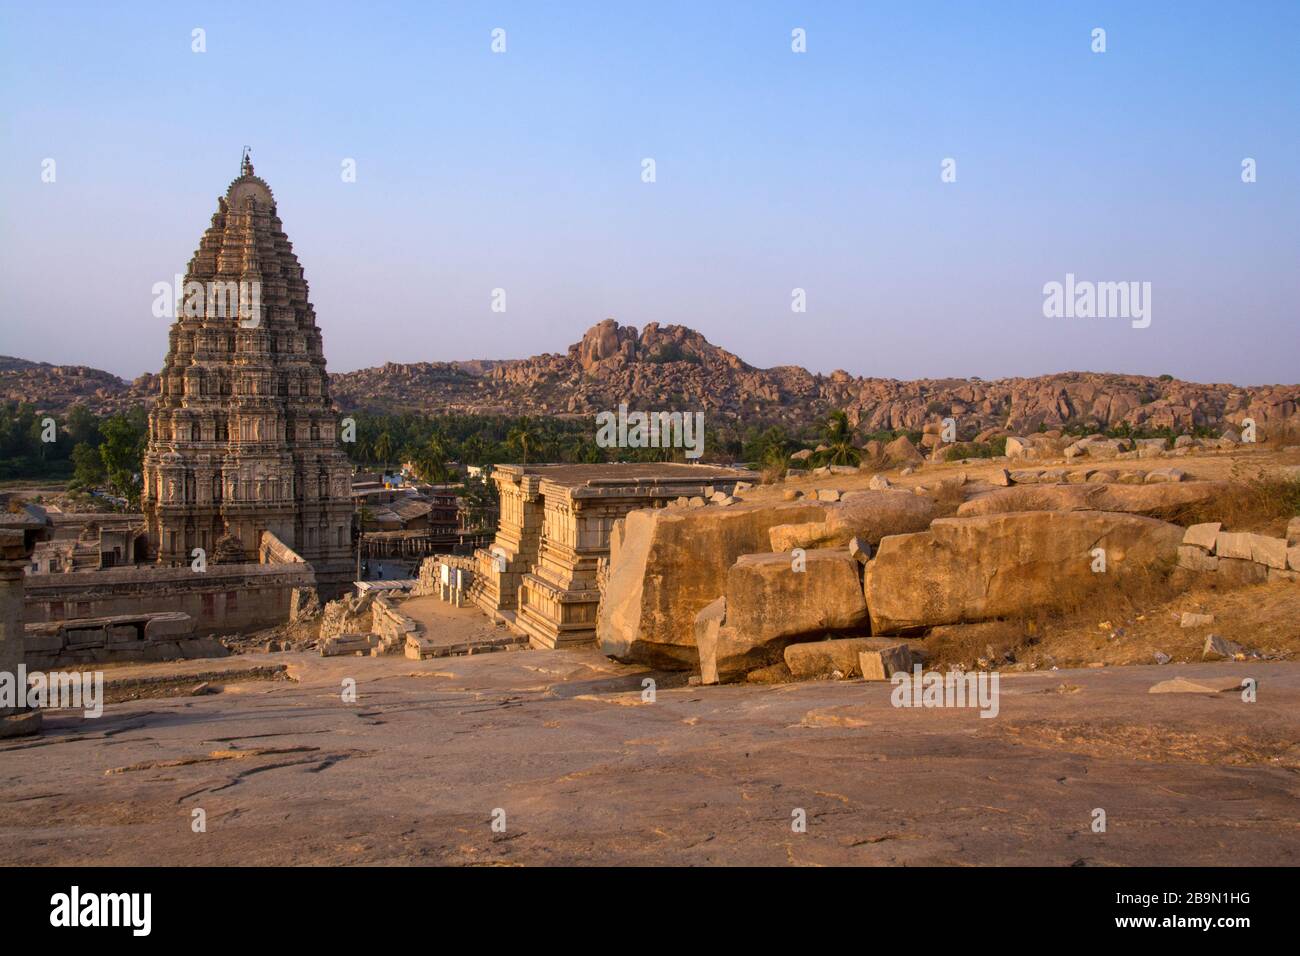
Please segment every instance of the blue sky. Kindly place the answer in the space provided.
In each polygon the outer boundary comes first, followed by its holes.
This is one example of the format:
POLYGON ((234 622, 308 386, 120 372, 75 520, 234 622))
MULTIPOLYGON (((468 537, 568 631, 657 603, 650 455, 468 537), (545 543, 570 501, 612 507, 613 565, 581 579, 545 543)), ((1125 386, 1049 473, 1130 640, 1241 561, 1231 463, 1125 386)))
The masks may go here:
POLYGON ((1034 375, 1079 368, 1253 384, 1300 380, 1300 3, 613 3, 596 4, 0 3, 0 280, 6 292, 0 352, 43 361, 92 364, 130 377, 162 366, 167 323, 151 316, 151 285, 184 270, 247 144, 270 186, 309 281, 330 368, 559 352, 599 319, 687 324, 759 367, 787 364, 885 377, 1034 375), (1070 272, 1084 280, 1152 282, 1152 325, 1134 330, 1126 319, 1044 318, 1042 286, 1070 272), (792 28, 806 29, 808 53, 791 53, 792 28), (1258 182, 1241 183, 1242 158, 1257 160, 1258 182), (492 289, 506 289, 507 313, 490 312, 492 289), (794 287, 806 289, 808 312, 790 312, 794 287), (505 28, 507 53, 492 54, 490 32, 505 28), (940 182, 940 162, 956 159, 957 182, 940 182), (1092 28, 1106 29, 1106 53, 1090 51, 1092 28), (193 28, 206 30, 207 53, 191 52, 193 28), (657 182, 640 181, 644 157, 656 160, 657 182), (341 181, 343 159, 357 160, 357 182, 341 181), (43 159, 56 160, 57 182, 41 182, 43 159))

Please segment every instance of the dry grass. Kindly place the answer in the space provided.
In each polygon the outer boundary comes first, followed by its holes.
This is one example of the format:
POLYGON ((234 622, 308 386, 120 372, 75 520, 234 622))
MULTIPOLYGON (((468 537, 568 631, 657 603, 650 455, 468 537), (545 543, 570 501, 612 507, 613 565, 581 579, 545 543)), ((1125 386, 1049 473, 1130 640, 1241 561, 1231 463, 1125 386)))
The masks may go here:
POLYGON ((1221 521, 1226 529, 1234 531, 1252 531, 1280 537, 1284 535, 1288 521, 1300 513, 1300 477, 1294 477, 1239 461, 1233 463, 1230 478, 1232 487, 1204 502, 1175 509, 1167 519, 1184 526, 1204 522, 1221 521))
POLYGON ((1157 650, 1176 662, 1199 661, 1207 635, 1214 633, 1273 658, 1300 659, 1300 587, 1291 582, 1277 582, 1243 587, 1201 586, 1178 593, 1167 582, 1131 580, 1127 584, 1095 592, 1095 599, 1072 610, 1060 609, 1016 620, 937 628, 920 641, 932 666, 979 666, 980 657, 1004 669, 1013 660, 1017 667, 1078 667, 1092 664, 1121 665, 1154 663, 1157 650), (1182 612, 1213 614, 1213 623, 1205 627, 1181 628, 1182 612))

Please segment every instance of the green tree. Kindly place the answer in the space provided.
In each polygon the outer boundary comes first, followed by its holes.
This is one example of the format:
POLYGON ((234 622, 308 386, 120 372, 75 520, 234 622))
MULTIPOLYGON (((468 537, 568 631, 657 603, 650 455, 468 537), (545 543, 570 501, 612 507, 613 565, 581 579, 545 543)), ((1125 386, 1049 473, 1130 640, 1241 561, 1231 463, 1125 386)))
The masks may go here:
POLYGON ((391 461, 395 448, 392 437, 388 431, 383 431, 374 442, 373 450, 376 460, 382 467, 386 468, 391 461))
POLYGON ((823 442, 828 446, 821 456, 824 464, 833 465, 857 465, 861 459, 860 451, 853 445, 853 430, 849 423, 847 414, 841 410, 835 410, 830 413, 823 426, 823 442))
POLYGON ((520 418, 515 426, 508 432, 506 440, 507 444, 519 457, 521 463, 527 464, 531 455, 535 454, 542 441, 541 432, 536 422, 525 416, 520 418))

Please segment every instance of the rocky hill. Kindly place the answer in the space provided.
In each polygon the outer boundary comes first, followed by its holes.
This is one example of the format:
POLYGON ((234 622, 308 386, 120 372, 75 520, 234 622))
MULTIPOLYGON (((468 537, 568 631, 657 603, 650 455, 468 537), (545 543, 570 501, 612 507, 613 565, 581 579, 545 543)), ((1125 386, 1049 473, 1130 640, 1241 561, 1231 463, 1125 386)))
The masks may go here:
MULTIPOLYGON (((405 411, 549 415, 591 415, 626 402, 630 410, 703 410, 710 422, 778 423, 793 429, 821 420, 831 409, 844 409, 859 430, 918 429, 925 423, 952 414, 964 433, 1001 426, 1019 432, 1076 421, 1151 428, 1166 426, 1182 431, 1253 417, 1260 425, 1295 418, 1300 412, 1300 385, 1250 387, 1198 383, 1136 375, 1078 372, 991 381, 956 378, 906 381, 855 377, 841 370, 823 376, 792 365, 759 370, 685 326, 651 323, 640 330, 606 320, 591 328, 564 353, 548 353, 525 359, 397 364, 330 375, 335 402, 347 411, 405 411)), ((81 400, 97 411, 112 410, 147 400, 156 388, 156 376, 145 375, 130 383, 95 369, 0 359, 0 397, 30 401, 56 413, 81 400)))
POLYGON ((145 374, 130 382, 108 372, 86 366, 53 365, 0 355, 0 401, 27 402, 46 412, 61 413, 76 404, 82 404, 96 414, 108 414, 123 410, 137 404, 151 402, 158 388, 157 375, 145 374))

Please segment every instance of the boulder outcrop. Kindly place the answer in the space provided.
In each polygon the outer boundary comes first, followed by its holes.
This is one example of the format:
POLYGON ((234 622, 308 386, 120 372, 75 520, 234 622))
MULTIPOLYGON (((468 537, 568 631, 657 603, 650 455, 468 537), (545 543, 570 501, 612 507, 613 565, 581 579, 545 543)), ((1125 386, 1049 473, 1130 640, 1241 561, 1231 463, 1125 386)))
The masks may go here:
POLYGON ((640 510, 629 513, 613 533, 605 588, 597 620, 597 638, 604 653, 617 659, 676 669, 692 669, 698 664, 694 627, 695 614, 725 592, 730 568, 742 554, 769 552, 769 530, 776 525, 820 519, 827 505, 802 500, 767 503, 741 502, 726 508, 708 508, 640 510))
POLYGON ((697 641, 702 680, 706 684, 737 680, 749 671, 779 662, 787 646, 800 641, 817 640, 832 632, 865 628, 868 618, 857 562, 845 549, 812 550, 796 562, 790 554, 767 553, 742 555, 731 567, 727 576, 725 599, 709 603, 695 618, 694 631, 697 641))
POLYGON ((1179 526, 1137 515, 1090 511, 1043 511, 936 519, 928 531, 883 538, 875 558, 866 566, 864 586, 873 634, 898 634, 938 625, 1017 616, 1031 610, 1058 606, 1066 595, 1084 594, 1110 580, 1143 569, 1164 572, 1175 564, 1184 531, 1179 526), (1105 573, 1095 572, 1097 547, 1105 550, 1105 573))
POLYGON ((1169 517, 1188 507, 1206 503, 1230 490, 1233 484, 1225 481, 1201 481, 1195 482, 1139 484, 1117 484, 1083 483, 1052 485, 1025 485, 996 489, 959 505, 958 516, 973 516, 1026 511, 1076 511, 1089 510, 1140 514, 1155 517, 1169 517))
POLYGON ((838 502, 826 508, 820 520, 795 524, 774 526, 770 533, 771 551, 784 552, 797 548, 826 548, 846 546, 855 538, 874 547, 884 536, 924 530, 937 514, 937 505, 933 498, 897 488, 849 492, 838 502))

